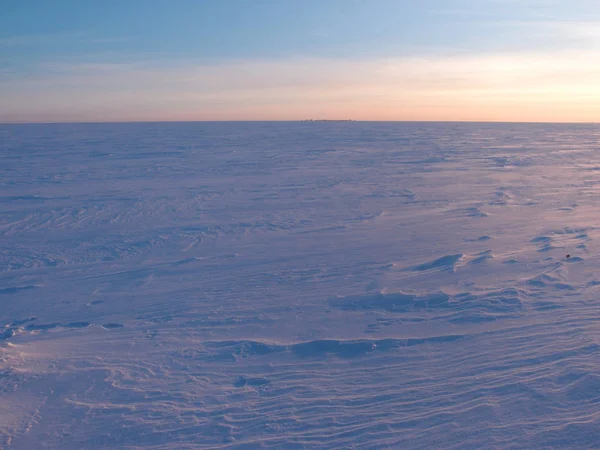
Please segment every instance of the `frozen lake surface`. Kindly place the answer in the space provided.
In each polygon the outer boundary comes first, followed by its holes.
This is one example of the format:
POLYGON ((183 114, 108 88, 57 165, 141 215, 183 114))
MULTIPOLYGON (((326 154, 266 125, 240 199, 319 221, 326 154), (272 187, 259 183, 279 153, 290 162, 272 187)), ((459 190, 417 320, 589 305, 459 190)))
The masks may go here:
POLYGON ((346 448, 375 449, 585 448, 600 447, 600 125, 302 122, 296 123, 229 123, 0 125, 0 448, 15 449, 161 449, 346 448))

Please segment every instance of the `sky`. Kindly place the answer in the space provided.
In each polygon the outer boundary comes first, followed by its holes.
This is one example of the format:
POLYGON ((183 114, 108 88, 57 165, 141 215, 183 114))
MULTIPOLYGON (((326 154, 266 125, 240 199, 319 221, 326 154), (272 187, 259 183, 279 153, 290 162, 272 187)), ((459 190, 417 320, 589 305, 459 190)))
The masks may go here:
POLYGON ((594 0, 157 0, 1 0, 0 5, 0 123, 39 122, 73 122, 338 119, 404 121, 600 122, 600 2, 594 0))

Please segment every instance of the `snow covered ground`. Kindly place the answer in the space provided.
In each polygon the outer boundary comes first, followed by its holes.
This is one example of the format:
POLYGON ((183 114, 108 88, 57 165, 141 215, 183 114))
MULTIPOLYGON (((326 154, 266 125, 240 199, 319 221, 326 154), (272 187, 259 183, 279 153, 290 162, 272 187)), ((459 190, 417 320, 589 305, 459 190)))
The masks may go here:
POLYGON ((227 123, 0 125, 0 448, 20 449, 353 448, 587 448, 600 446, 600 125, 301 122, 297 123, 227 123))

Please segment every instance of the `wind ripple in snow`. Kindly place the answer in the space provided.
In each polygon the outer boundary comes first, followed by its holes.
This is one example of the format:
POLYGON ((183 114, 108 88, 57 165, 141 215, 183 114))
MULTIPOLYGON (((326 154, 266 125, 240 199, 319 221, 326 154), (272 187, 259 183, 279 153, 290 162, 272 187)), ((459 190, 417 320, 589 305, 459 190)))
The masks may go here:
POLYGON ((332 448, 600 448, 598 303, 597 150, 598 127, 590 124, 283 123, 84 124, 0 126, 0 448, 142 448, 165 449, 332 448))

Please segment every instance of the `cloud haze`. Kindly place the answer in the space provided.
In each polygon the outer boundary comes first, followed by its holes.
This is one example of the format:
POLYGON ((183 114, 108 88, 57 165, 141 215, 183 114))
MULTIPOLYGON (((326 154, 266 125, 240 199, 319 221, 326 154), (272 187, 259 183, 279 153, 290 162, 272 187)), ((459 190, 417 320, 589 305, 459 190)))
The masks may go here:
POLYGON ((593 121, 600 113, 600 64, 591 50, 532 53, 363 59, 359 60, 314 58, 236 61, 206 65, 174 64, 170 66, 146 64, 63 64, 47 65, 42 73, 21 78, 2 73, 0 122, 32 121, 193 120, 295 120, 307 118, 350 118, 358 120, 486 120, 593 121))

